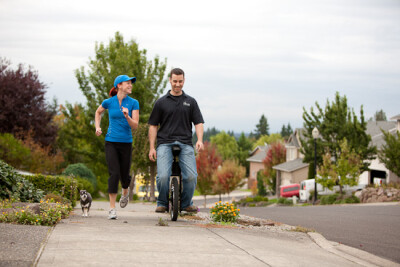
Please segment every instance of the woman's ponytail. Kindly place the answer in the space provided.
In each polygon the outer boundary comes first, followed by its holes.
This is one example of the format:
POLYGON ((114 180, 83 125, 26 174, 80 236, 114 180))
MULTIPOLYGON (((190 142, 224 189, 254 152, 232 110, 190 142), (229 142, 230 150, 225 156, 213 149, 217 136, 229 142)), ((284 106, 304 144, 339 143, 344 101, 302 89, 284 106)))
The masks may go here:
POLYGON ((112 97, 116 95, 118 91, 117 90, 114 86, 113 89, 112 87, 109 93, 109 96, 112 97))

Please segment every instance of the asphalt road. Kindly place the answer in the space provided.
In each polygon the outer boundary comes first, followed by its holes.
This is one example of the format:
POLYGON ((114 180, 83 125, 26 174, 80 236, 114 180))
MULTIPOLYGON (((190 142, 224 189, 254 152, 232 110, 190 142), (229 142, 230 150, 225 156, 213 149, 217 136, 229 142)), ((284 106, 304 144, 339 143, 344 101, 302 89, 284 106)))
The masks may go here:
POLYGON ((326 239, 337 242, 366 251, 378 256, 400 263, 400 205, 385 205, 344 205, 292 207, 281 206, 271 207, 253 207, 241 208, 240 213, 246 215, 280 222, 294 226, 300 226, 312 229, 322 234, 326 239))

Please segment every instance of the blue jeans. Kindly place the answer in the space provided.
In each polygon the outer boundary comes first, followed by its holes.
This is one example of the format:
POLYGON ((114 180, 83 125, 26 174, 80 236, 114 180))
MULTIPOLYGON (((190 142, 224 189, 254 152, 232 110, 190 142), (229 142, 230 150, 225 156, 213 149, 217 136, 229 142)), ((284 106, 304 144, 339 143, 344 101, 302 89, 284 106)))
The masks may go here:
POLYGON ((183 190, 181 198, 181 206, 183 209, 192 205, 193 205, 192 199, 197 182, 197 172, 195 156, 193 147, 176 141, 168 144, 162 144, 157 147, 157 174, 156 181, 159 194, 157 201, 157 206, 161 206, 168 207, 168 202, 169 182, 172 171, 173 156, 172 151, 172 145, 179 145, 181 151, 179 157, 179 164, 181 169, 183 190))

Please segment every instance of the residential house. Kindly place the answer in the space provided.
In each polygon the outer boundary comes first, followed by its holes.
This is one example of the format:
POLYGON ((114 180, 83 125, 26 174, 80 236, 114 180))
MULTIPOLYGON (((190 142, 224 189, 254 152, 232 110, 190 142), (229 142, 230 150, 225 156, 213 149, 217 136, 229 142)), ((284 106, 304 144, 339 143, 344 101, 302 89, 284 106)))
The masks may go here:
POLYGON ((250 153, 250 157, 246 159, 249 161, 249 173, 248 184, 248 188, 251 188, 253 184, 257 181, 257 172, 265 168, 264 167, 263 160, 264 160, 267 154, 268 149, 268 145, 266 144, 263 146, 258 146, 250 153))
MULTIPOLYGON (((379 151, 385 143, 383 134, 381 130, 394 134, 400 131, 400 114, 390 119, 395 121, 369 121, 367 124, 367 132, 371 137, 372 145, 376 146, 379 151)), ((385 183, 396 182, 400 182, 400 178, 395 174, 386 168, 386 167, 377 156, 375 160, 370 161, 369 170, 364 172, 360 175, 359 184, 374 184, 374 178, 379 178, 384 179, 385 183)))
POLYGON ((290 136, 285 146, 286 148, 286 162, 273 166, 276 171, 276 180, 277 178, 276 188, 277 196, 279 197, 280 190, 279 189, 281 185, 285 185, 289 184, 298 183, 308 178, 308 170, 309 164, 303 162, 304 155, 301 152, 301 144, 300 139, 305 137, 302 136, 303 129, 295 129, 294 133, 290 136))

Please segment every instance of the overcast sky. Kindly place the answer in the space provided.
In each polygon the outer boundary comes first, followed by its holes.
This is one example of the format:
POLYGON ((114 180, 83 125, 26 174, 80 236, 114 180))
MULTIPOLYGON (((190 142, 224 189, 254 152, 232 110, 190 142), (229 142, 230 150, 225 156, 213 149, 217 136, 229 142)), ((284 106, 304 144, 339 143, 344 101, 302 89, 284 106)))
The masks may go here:
POLYGON ((139 43, 140 49, 146 49, 150 60, 156 55, 167 59, 168 68, 181 67, 186 73, 185 92, 197 99, 205 120, 205 128, 251 132, 263 114, 267 117, 271 132, 279 132, 283 124, 291 123, 292 128, 302 127, 303 106, 308 110, 317 102, 324 106, 327 100, 333 100, 336 91, 347 96, 349 105, 358 113, 363 104, 366 118, 372 117, 377 110, 383 109, 390 118, 400 113, 400 0, 386 1, 349 0, 339 1, 310 0, 276 1, 269 0, 251 1, 216 0, 190 1, 143 1, 112 1, 0 0, 0 56, 9 59, 15 67, 19 62, 31 65, 38 71, 41 81, 48 85, 46 97, 49 101, 55 96, 61 105, 66 102, 86 102, 74 75, 74 70, 87 64, 89 57, 94 57, 95 42, 108 42, 118 30, 126 40, 134 39, 139 43))

